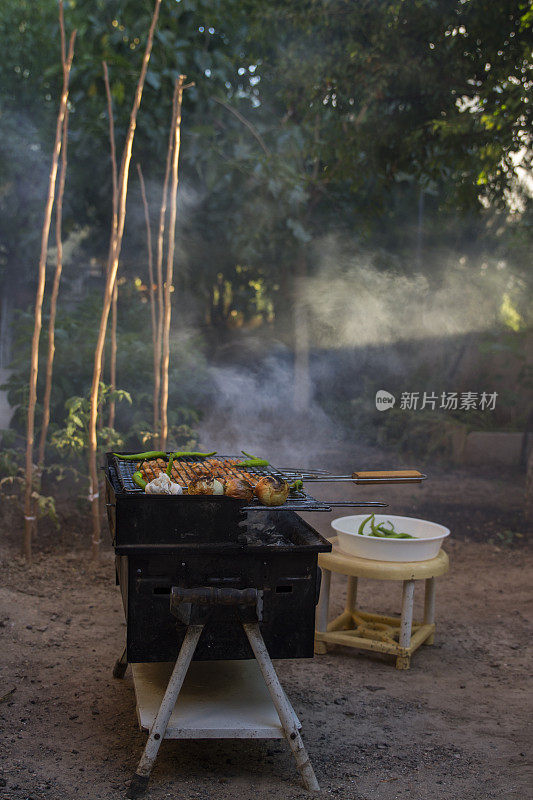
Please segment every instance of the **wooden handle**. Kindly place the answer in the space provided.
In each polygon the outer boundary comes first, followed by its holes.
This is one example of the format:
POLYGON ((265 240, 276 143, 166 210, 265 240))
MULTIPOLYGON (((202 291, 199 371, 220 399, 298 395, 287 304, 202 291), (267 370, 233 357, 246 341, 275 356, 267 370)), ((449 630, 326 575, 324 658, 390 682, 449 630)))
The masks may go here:
POLYGON ((360 471, 352 473, 352 477, 356 482, 360 481, 366 484, 373 483, 381 483, 386 480, 389 483, 402 483, 406 482, 419 483, 423 480, 423 476, 418 470, 385 470, 383 471, 360 471))

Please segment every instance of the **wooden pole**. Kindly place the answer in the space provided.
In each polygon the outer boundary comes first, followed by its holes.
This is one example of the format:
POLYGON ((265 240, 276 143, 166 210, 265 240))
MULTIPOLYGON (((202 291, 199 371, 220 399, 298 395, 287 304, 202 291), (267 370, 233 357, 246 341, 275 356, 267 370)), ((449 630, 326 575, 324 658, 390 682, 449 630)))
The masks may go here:
POLYGON ((109 126, 110 149, 110 153, 112 172, 112 229, 108 257, 107 272, 109 272, 111 265, 115 237, 118 225, 118 178, 117 173, 116 148, 114 126, 114 118, 112 100, 107 63, 103 60, 102 64, 103 68, 107 102, 109 126))
POLYGON ((170 347, 171 297, 171 290, 172 286, 175 242, 175 230, 177 205, 178 170, 180 146, 181 109, 182 105, 183 87, 186 76, 180 74, 177 84, 177 100, 175 113, 174 134, 174 142, 171 173, 172 177, 170 196, 169 224, 166 278, 164 296, 164 310, 162 356, 161 375, 161 432, 160 449, 165 451, 168 433, 168 382, 170 347))
MULTIPOLYGON (((118 286, 115 279, 112 296, 111 313, 111 331, 110 354, 110 387, 113 392, 116 388, 116 381, 117 383, 116 370, 117 338, 118 291, 118 286)), ((108 424, 110 428, 114 428, 115 422, 115 402, 112 397, 109 402, 109 417, 108 424)))
POLYGON ((156 380, 159 370, 156 360, 156 347, 157 329, 155 305, 154 290, 154 283, 153 260, 152 243, 149 211, 144 180, 141 165, 137 163, 137 169, 139 177, 146 228, 148 259, 149 287, 149 292, 151 319, 153 354, 154 382, 154 393, 153 414, 154 436, 157 431, 156 425, 157 413, 157 399, 155 393, 155 388, 156 380))
POLYGON ((50 303, 50 314, 48 332, 48 352, 47 356, 45 389, 43 403, 43 415, 39 448, 38 463, 41 469, 44 463, 46 441, 50 415, 50 406, 53 371, 53 366, 55 351, 55 324, 57 309, 57 301, 63 265, 62 230, 62 215, 63 201, 67 164, 67 146, 69 110, 67 105, 64 117, 62 134, 61 155, 61 168, 56 207, 56 241, 57 251, 56 266, 50 303))
POLYGON ((103 351, 108 320, 119 262, 126 212, 126 203, 130 162, 137 117, 140 106, 149 61, 153 44, 154 33, 160 10, 161 0, 155 0, 155 6, 152 18, 138 83, 133 104, 123 154, 118 189, 117 229, 110 266, 107 277, 100 323, 95 351, 90 400, 88 455, 90 478, 90 487, 89 498, 92 514, 92 558, 96 559, 99 553, 100 535, 100 525, 97 456, 97 435, 96 428, 98 409, 98 399, 100 383, 103 351))
POLYGON ((42 230, 35 308, 34 327, 31 350, 27 426, 25 490, 24 499, 24 508, 25 526, 23 542, 23 554, 27 562, 31 563, 32 552, 31 548, 35 517, 32 499, 33 457, 36 397, 38 368, 39 344, 42 322, 42 311, 46 274, 46 261, 51 220, 61 143, 63 124, 67 106, 68 94, 68 85, 73 56, 76 31, 70 37, 68 57, 65 56, 65 34, 63 8, 63 1, 59 1, 59 18, 61 37, 61 51, 63 63, 63 84, 57 120, 54 146, 48 186, 48 192, 42 230))
POLYGON ((161 371, 164 308, 163 287, 163 276, 162 269, 164 237, 171 163, 173 147, 178 93, 178 82, 176 80, 173 97, 171 124, 170 128, 161 205, 160 209, 157 244, 156 265, 158 316, 157 331, 155 352, 154 383, 154 432, 158 437, 158 447, 161 447, 161 442, 159 426, 159 414, 161 371))
MULTIPOLYGON (((109 124, 110 154, 112 170, 112 227, 108 254, 107 275, 110 271, 118 224, 118 182, 114 125, 114 118, 112 100, 107 63, 102 61, 107 102, 109 124)), ((112 389, 116 388, 116 357, 117 345, 116 336, 117 314, 118 287, 115 280, 112 303, 111 344, 110 375, 110 382, 112 389)), ((110 402, 108 426, 113 428, 115 420, 115 402, 112 398, 110 402)))
POLYGON ((526 523, 533 523, 533 448, 529 455, 527 464, 526 483, 524 514, 526 523))

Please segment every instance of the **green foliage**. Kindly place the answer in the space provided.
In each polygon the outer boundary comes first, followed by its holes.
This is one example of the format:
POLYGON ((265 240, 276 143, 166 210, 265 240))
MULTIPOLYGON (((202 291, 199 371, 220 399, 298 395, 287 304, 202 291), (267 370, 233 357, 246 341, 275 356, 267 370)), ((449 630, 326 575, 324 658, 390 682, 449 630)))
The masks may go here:
MULTIPOLYGON (((421 190, 431 200, 432 212, 455 214, 458 207, 480 214, 479 194, 503 206, 519 190, 515 153, 527 160, 532 110, 529 102, 531 17, 527 0, 496 3, 486 0, 440 2, 384 0, 347 4, 342 0, 323 0, 263 3, 256 0, 163 2, 136 133, 134 159, 142 161, 152 203, 158 202, 168 130, 173 80, 183 71, 196 85, 185 93, 181 178, 196 190, 195 219, 183 227, 192 244, 198 293, 207 296, 219 271, 225 274, 238 262, 267 270, 272 283, 294 262, 295 253, 328 226, 351 232, 356 224, 361 235, 383 236, 384 228, 401 235, 407 218, 415 218, 421 190)), ((22 281, 35 256, 39 228, 32 223, 41 216, 61 76, 56 1, 5 0, 0 11, 0 33, 4 46, 0 75, 0 119, 3 215, 1 260, 9 274, 22 281), (32 225, 13 224, 26 217, 32 225), (32 109, 30 120, 22 109, 32 109)), ((71 87, 70 159, 65 210, 65 230, 84 224, 91 227, 91 254, 104 256, 107 248, 111 191, 108 151, 108 124, 101 61, 109 63, 119 155, 123 141, 153 4, 147 0, 70 0, 64 4, 67 30, 78 29, 71 87)), ((129 231, 123 256, 139 251, 141 232, 129 231)), ((139 191, 133 177, 130 194, 139 191)))
POLYGON ((489 538, 489 543, 490 543, 497 547, 511 548, 521 543, 519 540, 523 538, 523 534, 509 529, 506 530, 501 531, 489 538))
MULTIPOLYGON (((384 0, 347 5, 343 0, 263 4, 252 0, 246 4, 249 23, 243 67, 243 92, 257 104, 252 117, 273 156, 266 158, 259 152, 253 176, 265 161, 270 187, 277 189, 286 181, 287 192, 295 188, 307 211, 316 212, 333 203, 338 214, 339 202, 363 216, 377 209, 394 213, 396 197, 408 195, 410 183, 428 192, 448 196, 452 203, 476 208, 479 176, 484 171, 487 195, 502 200, 514 174, 510 153, 521 149, 532 112, 527 94, 530 69, 525 0, 502 4, 481 0, 465 3, 396 2, 384 0), (246 78, 260 81, 246 88, 246 78), (251 76, 246 65, 256 65, 251 76)), ((299 225, 292 224, 297 239, 305 240, 300 213, 299 225)))
MULTIPOLYGON (((7 461, 3 459, 0 465, 0 475, 4 475, 0 479, 0 502, 11 504, 22 514, 24 506, 25 473, 22 467, 17 467, 18 453, 12 453, 7 461)), ((43 495, 41 491, 41 474, 36 469, 33 474, 33 487, 31 495, 36 513, 38 518, 48 517, 59 530, 59 522, 56 511, 55 500, 53 496, 43 495)))
POLYGON ((44 496, 36 492, 32 492, 32 497, 34 501, 38 518, 48 517, 54 524, 57 530, 59 530, 59 522, 56 511, 55 500, 53 496, 44 496))
POLYGON ((225 274, 219 273, 211 290, 210 305, 208 316, 208 321, 215 327, 221 325, 232 328, 245 326, 251 328, 257 327, 267 322, 273 322, 275 303, 279 288, 279 284, 271 284, 266 269, 254 269, 247 266, 236 264, 234 268, 226 270, 225 274))
MULTIPOLYGON (((176 289, 185 316, 173 333, 169 401, 170 447, 196 447, 196 426, 213 393, 200 336, 189 333, 188 322, 206 321, 212 328, 253 326, 288 318, 292 303, 292 278, 297 263, 310 272, 322 266, 313 245, 327 233, 340 233, 357 253, 363 246, 375 252, 374 270, 400 274, 424 271, 431 289, 448 269, 422 257, 421 234, 427 253, 450 244, 467 253, 481 246, 514 264, 503 318, 521 333, 527 321, 531 231, 531 205, 516 179, 519 158, 527 159, 531 147, 530 58, 531 12, 526 0, 493 1, 303 0, 265 3, 254 0, 164 0, 135 136, 133 160, 142 163, 155 229, 167 140, 173 82, 181 72, 196 84, 184 96, 176 289), (513 203, 521 209, 519 214, 506 214, 513 203)), ((62 458, 77 469, 86 439, 86 406, 101 298, 92 288, 107 254, 111 200, 107 111, 101 61, 109 65, 119 157, 121 153, 153 4, 153 0, 65 0, 67 32, 78 29, 71 84, 69 162, 64 213, 64 236, 83 231, 86 238, 66 261, 56 326, 56 351, 50 434, 57 448, 48 447, 47 462, 60 468, 62 458)), ((61 78, 56 0, 4 0, 0 8, 0 35, 4 44, 0 72, 0 291, 15 292, 17 307, 26 309, 32 301, 42 216, 61 78)), ((152 355, 146 294, 140 287, 147 282, 146 247, 135 170, 131 170, 127 227, 121 262, 117 371, 120 385, 134 401, 117 406, 116 429, 101 428, 100 445, 138 449, 152 444, 152 355)), ((7 384, 9 402, 16 408, 11 430, 2 440, 10 448, 23 440, 27 407, 27 368, 33 316, 22 310, 15 325, 13 372, 7 384)), ((389 416, 381 434, 385 443, 445 449, 431 420, 415 415, 405 431, 406 417, 389 416)), ((519 425, 522 408, 512 418, 450 419, 449 424, 519 425)), ((360 401, 342 397, 334 408, 351 425, 360 401)), ((490 346, 497 348, 509 340, 499 330, 490 346)), ((377 426, 375 413, 367 424, 375 440, 377 426)), ((423 377, 415 373, 412 388, 424 386, 423 377)), ((43 396, 43 370, 39 371, 38 398, 43 396)), ((40 356, 46 352, 46 314, 40 356)))
POLYGON ((16 475, 18 471, 22 466, 22 452, 21 450, 5 446, 5 435, 3 441, 4 446, 0 453, 0 477, 7 477, 16 475))
MULTIPOLYGON (((100 391, 98 442, 101 449, 141 449, 153 441, 152 345, 142 331, 149 330, 150 323, 148 306, 134 282, 122 282, 119 306, 117 373, 121 388, 112 393, 108 384, 101 384, 100 391), (112 398, 117 402, 115 429, 106 426, 107 409, 112 398)), ((46 456, 46 464, 68 465, 83 473, 85 469, 83 452, 87 443, 87 420, 98 315, 99 296, 92 293, 74 307, 59 307, 56 325, 56 347, 51 405, 51 418, 46 456)), ((213 391, 208 375, 201 339, 185 332, 174 337, 169 375, 169 447, 184 449, 197 447, 198 435, 195 429, 200 419, 199 407, 207 403, 213 391)), ((4 386, 10 403, 15 408, 10 431, 2 431, 2 445, 11 453, 23 445, 27 411, 29 349, 33 324, 32 314, 23 312, 18 315, 14 327, 14 348, 16 355, 12 364, 12 373, 4 386)), ((45 375, 43 369, 39 370, 38 399, 43 396, 45 375)), ((41 339, 41 365, 46 358, 47 338, 44 330, 41 339)), ((38 403, 36 417, 38 437, 42 409, 38 403)), ((109 363, 108 351, 105 360, 109 363)))
POLYGON ((421 411, 413 412, 397 409, 392 409, 384 414, 385 418, 377 431, 377 438, 378 444, 399 452, 406 456, 413 456, 422 461, 451 461, 454 455, 454 436, 461 433, 461 423, 448 414, 440 414, 421 411))
MULTIPOLYGON (((65 404, 67 414, 65 427, 56 429, 51 438, 52 445, 61 455, 70 454, 80 455, 87 450, 89 443, 89 422, 91 405, 88 397, 75 396, 68 399, 65 404)), ((118 402, 125 400, 131 404, 132 400, 130 394, 123 390, 115 390, 101 382, 99 387, 98 398, 99 413, 103 415, 108 404, 113 401, 118 402)), ((104 426, 97 430, 97 437, 98 447, 108 450, 117 449, 123 445, 123 439, 114 428, 104 426)))

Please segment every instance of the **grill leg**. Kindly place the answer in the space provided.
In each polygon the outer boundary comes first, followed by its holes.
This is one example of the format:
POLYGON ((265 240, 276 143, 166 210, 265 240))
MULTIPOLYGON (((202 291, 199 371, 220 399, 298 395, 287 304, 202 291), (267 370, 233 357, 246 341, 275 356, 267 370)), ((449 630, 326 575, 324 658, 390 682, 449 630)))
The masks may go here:
POLYGON ((192 625, 188 628, 160 707, 149 734, 145 749, 126 795, 127 798, 137 798, 143 795, 146 790, 150 774, 160 746, 163 739, 173 710, 204 626, 200 625, 192 625))
POLYGON ((262 673, 264 679, 277 711, 281 724, 294 756, 305 786, 308 791, 320 791, 318 783, 298 729, 294 713, 280 683, 262 636, 258 623, 243 623, 244 629, 262 673))
MULTIPOLYGON (((326 569, 322 568, 322 575, 319 599, 316 611, 316 630, 320 632, 327 632, 327 628, 329 615, 329 607, 331 576, 331 571, 326 569)), ((323 654, 327 653, 327 646, 325 642, 315 640, 314 650, 315 654, 323 654)))
POLYGON ((123 652, 120 658, 116 662, 114 666, 113 673, 113 677, 121 680, 124 676, 128 665, 127 658, 127 648, 125 647, 123 652))

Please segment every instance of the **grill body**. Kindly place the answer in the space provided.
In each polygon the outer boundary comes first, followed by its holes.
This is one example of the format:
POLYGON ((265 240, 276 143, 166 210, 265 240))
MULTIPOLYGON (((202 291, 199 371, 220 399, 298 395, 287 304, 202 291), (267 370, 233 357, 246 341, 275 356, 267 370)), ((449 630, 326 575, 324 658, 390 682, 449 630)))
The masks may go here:
MULTIPOLYGON (((258 588, 262 597, 262 619, 259 624, 271 658, 304 658, 313 656, 315 607, 320 583, 317 555, 331 549, 330 543, 292 511, 255 514, 241 512, 242 504, 227 498, 152 496, 125 492, 113 468, 112 458, 108 457, 106 472, 106 494, 109 524, 116 555, 117 582, 120 586, 127 624, 127 657, 129 662, 171 661, 177 657, 186 629, 169 611, 171 587, 258 588)), ((200 641, 195 656, 197 660, 245 659, 254 657, 235 612, 230 608, 216 607, 200 641)))

